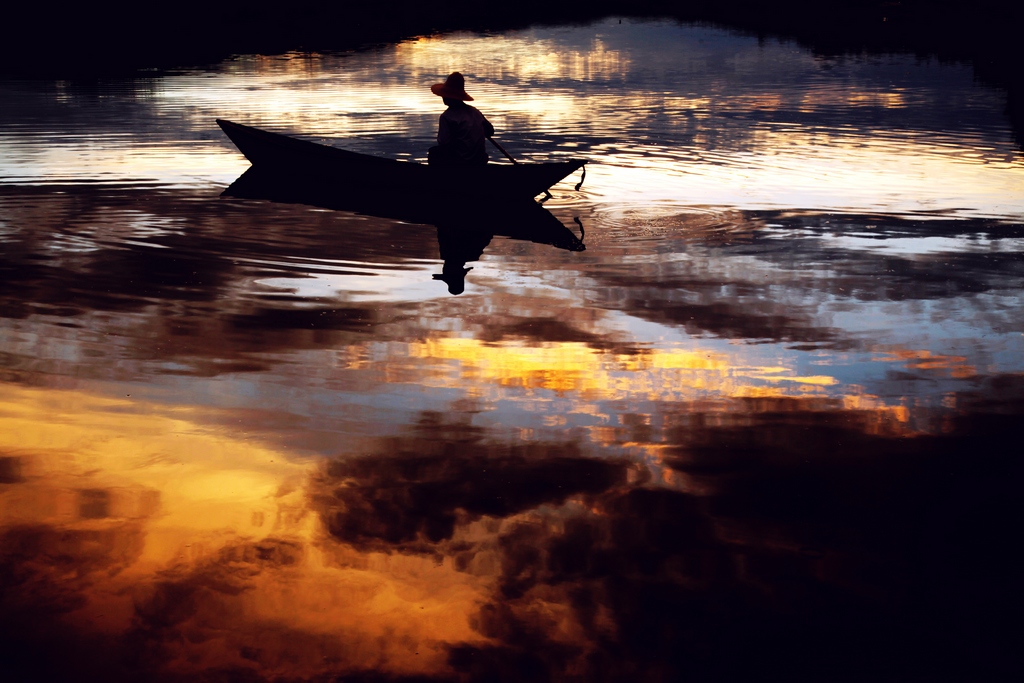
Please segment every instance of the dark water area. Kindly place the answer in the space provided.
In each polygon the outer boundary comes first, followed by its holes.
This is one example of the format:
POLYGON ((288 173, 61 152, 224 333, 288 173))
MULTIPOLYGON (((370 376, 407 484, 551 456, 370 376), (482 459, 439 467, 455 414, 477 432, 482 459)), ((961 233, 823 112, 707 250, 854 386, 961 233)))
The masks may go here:
POLYGON ((3 681, 1000 681, 1018 678, 1022 571, 1013 540, 1022 511, 1019 435, 1024 406, 1024 164, 1008 114, 1006 91, 977 81, 974 66, 895 54, 824 56, 798 44, 704 26, 624 18, 581 24, 424 36, 340 54, 240 55, 206 66, 87 81, 18 76, 0 80, 0 669, 3 681), (382 193, 353 195, 251 168, 213 121, 220 117, 376 156, 424 162, 442 108, 428 88, 457 67, 507 149, 523 162, 586 158, 588 172, 555 184, 547 201, 459 201, 441 211, 382 193))

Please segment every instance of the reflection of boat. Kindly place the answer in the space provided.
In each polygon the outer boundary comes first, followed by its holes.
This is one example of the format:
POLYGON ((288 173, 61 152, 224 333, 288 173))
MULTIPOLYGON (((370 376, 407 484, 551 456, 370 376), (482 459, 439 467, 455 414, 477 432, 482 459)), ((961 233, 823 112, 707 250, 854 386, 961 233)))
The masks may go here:
POLYGON ((342 183, 352 188, 392 194, 430 196, 476 196, 533 198, 584 165, 586 161, 577 159, 548 163, 490 164, 482 167, 462 168, 447 168, 360 154, 242 125, 217 118, 217 123, 245 156, 256 168, 273 168, 285 173, 337 184, 342 183))
POLYGON ((406 195, 389 196, 354 191, 351 186, 324 182, 322 178, 309 179, 255 166, 249 169, 225 190, 223 196, 302 204, 337 210, 349 211, 408 222, 436 226, 441 257, 444 262, 443 272, 434 278, 446 281, 452 294, 463 292, 466 263, 477 260, 495 235, 547 245, 574 252, 586 250, 582 237, 578 237, 543 206, 531 198, 506 199, 498 203, 482 201, 469 202, 429 201, 418 195, 412 200, 406 195))

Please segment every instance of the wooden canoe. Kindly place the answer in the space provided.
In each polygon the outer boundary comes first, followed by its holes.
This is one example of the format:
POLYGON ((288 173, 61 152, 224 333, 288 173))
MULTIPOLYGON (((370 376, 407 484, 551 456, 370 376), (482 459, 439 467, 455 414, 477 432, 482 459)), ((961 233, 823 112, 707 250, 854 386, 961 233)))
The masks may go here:
POLYGON ((447 197, 533 198, 585 165, 586 161, 576 159, 547 163, 490 164, 466 168, 446 168, 361 154, 235 123, 217 118, 217 123, 241 152, 255 167, 294 177, 302 177, 318 183, 342 184, 355 191, 431 197, 435 199, 447 197))

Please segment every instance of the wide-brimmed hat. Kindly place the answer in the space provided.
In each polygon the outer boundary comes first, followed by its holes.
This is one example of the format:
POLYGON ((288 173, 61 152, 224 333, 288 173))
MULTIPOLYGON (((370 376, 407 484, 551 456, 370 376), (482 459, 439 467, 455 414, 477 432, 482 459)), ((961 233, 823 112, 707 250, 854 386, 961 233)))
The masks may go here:
POLYGON ((431 90, 434 94, 444 98, 455 99, 465 101, 472 101, 474 98, 467 94, 465 90, 465 80, 463 76, 460 72, 454 72, 449 75, 444 83, 438 83, 431 86, 431 90))

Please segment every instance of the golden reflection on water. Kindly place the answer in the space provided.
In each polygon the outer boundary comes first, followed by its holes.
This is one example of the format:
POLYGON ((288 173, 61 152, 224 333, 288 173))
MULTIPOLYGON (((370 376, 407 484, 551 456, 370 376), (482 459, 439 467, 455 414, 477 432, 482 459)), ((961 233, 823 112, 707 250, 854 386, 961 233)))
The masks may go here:
MULTIPOLYGON (((539 543, 572 536, 574 527, 611 523, 629 487, 662 486, 698 498, 717 495, 723 485, 690 465, 690 449, 649 434, 653 417, 624 412, 615 423, 588 431, 594 446, 614 446, 632 462, 621 481, 592 479, 598 499, 566 494, 537 509, 545 494, 487 512, 489 486, 500 499, 546 488, 559 463, 582 462, 567 443, 550 450, 527 441, 512 447, 534 459, 480 450, 469 424, 440 425, 442 440, 385 441, 368 457, 325 464, 245 436, 245 424, 235 431, 206 427, 198 407, 171 407, 71 390, 28 388, 0 384, 0 526, 7 555, 18 558, 18 589, 31 605, 57 609, 59 623, 94 636, 150 642, 145 660, 164 674, 187 675, 214 670, 249 670, 264 678, 371 670, 390 675, 450 674, 454 650, 503 642, 502 619, 521 620, 574 653, 580 667, 602 640, 622 638, 611 607, 600 598, 583 613, 574 602, 572 585, 540 584, 524 594, 501 597, 513 579, 518 548, 509 539, 537 537, 539 543), (449 534, 421 530, 396 542, 386 530, 407 515, 410 525, 420 524, 412 490, 450 481, 469 501, 453 500, 449 534), (518 481, 515 468, 533 462, 539 475, 518 481), (492 611, 502 603, 510 613, 500 617, 492 611), (496 467, 497 481, 488 481, 488 467, 496 467)), ((724 356, 699 352, 653 353, 610 360, 574 344, 539 347, 489 347, 458 339, 410 346, 410 354, 461 361, 470 380, 572 393, 579 402, 599 396, 619 400, 628 392, 651 392, 656 400, 671 398, 659 384, 692 382, 693 374, 717 379, 718 396, 675 403, 672 414, 685 425, 688 411, 701 416, 702 428, 756 429, 758 412, 840 412, 865 435, 905 437, 906 411, 862 396, 788 398, 777 390, 747 388, 744 379, 782 375, 784 368, 731 367, 724 356), (637 376, 624 384, 609 376, 618 370, 637 376)), ((722 542, 744 547, 742 534, 722 519, 722 542)), ((791 381, 829 386, 833 379, 790 376, 791 381)), ((525 564, 521 571, 541 571, 548 560, 525 564)))
MULTIPOLYGON (((480 640, 468 621, 487 579, 426 557, 385 555, 324 546, 318 519, 308 508, 309 483, 314 463, 248 439, 211 431, 195 422, 196 408, 168 409, 73 391, 29 389, 0 384, 0 449, 4 463, 4 483, 0 483, 0 530, 12 545, 19 534, 41 534, 42 563, 61 558, 50 577, 68 591, 79 592, 86 601, 64 615, 67 623, 112 634, 128 634, 147 611, 169 610, 168 600, 186 601, 174 627, 193 643, 168 644, 166 670, 184 672, 257 662, 265 674, 309 676, 331 667, 410 673, 436 671, 444 662, 444 644, 480 640), (184 593, 200 591, 202 599, 184 593)), ((46 592, 45 577, 36 577, 36 590, 46 592)))
POLYGON ((637 398, 655 401, 687 400, 706 395, 727 398, 746 396, 789 396, 788 387, 795 387, 794 394, 805 395, 815 386, 824 387, 836 384, 836 379, 826 375, 800 376, 783 367, 753 367, 735 364, 736 360, 719 352, 673 349, 652 349, 630 354, 611 354, 581 343, 545 343, 541 345, 495 344, 467 338, 439 338, 409 347, 409 357, 441 361, 457 361, 460 371, 440 386, 459 387, 469 382, 493 384, 503 388, 544 389, 563 395, 571 392, 583 400, 620 400, 637 398))
POLYGON ((941 354, 922 349, 890 349, 878 348, 875 360, 885 362, 903 362, 908 368, 924 370, 939 370, 946 371, 951 377, 962 379, 974 377, 979 374, 978 370, 966 357, 941 354))
MULTIPOLYGON (((314 676, 325 671, 374 670, 395 675, 447 672, 450 646, 488 642, 475 616, 495 589, 501 559, 489 549, 499 535, 513 533, 519 524, 563 527, 549 512, 459 522, 451 540, 431 554, 382 551, 338 543, 323 531, 325 519, 313 509, 336 498, 331 489, 349 480, 332 478, 315 462, 235 433, 212 431, 197 419, 199 408, 161 406, 67 390, 25 388, 0 384, 0 449, 4 463, 0 495, 0 532, 7 538, 8 550, 33 547, 35 564, 25 564, 36 599, 50 591, 76 596, 81 601, 62 608, 61 622, 93 633, 125 638, 146 622, 161 635, 161 671, 180 674, 229 667, 257 668, 262 675, 314 676), (475 548, 469 564, 456 562, 457 548, 475 548)), ((460 360, 491 380, 561 391, 620 398, 625 388, 603 370, 586 380, 604 360, 576 345, 534 349, 489 347, 452 340, 412 347, 412 353, 460 360)), ((678 373, 652 382, 647 374, 663 370, 730 375, 725 359, 702 353, 655 354, 618 361, 622 369, 639 376, 628 390, 653 390, 660 382, 681 380, 678 373)), ((562 595, 533 595, 525 606, 552 640, 589 650, 595 645, 562 595)), ((621 445, 655 470, 663 484, 703 496, 712 492, 702 480, 664 466, 665 445, 626 442, 621 445)), ((735 377, 778 374, 781 368, 741 368, 735 377)), ((727 383, 718 390, 747 395, 742 386, 727 383)), ((601 630, 613 635, 617 627, 607 614, 601 630)), ((843 410, 863 408, 847 401, 843 410)), ((779 396, 756 392, 762 400, 779 396)))
POLYGON ((306 467, 260 445, 209 432, 190 420, 199 410, 188 406, 169 411, 136 402, 69 391, 25 389, 3 384, 0 448, 23 459, 22 472, 28 483, 45 487, 25 500, 11 500, 10 495, 25 496, 26 486, 9 489, 4 514, 8 523, 77 523, 83 519, 146 519, 148 540, 138 560, 148 565, 170 563, 188 546, 192 555, 230 528, 259 539, 273 532, 279 523, 295 532, 294 521, 282 513, 291 492, 297 490, 306 467), (79 514, 89 503, 74 504, 80 491, 107 490, 114 492, 109 501, 95 507, 102 514, 79 514))
POLYGON ((798 111, 806 113, 816 111, 829 107, 840 107, 844 108, 859 107, 879 107, 887 109, 904 108, 910 104, 905 93, 898 89, 890 91, 874 91, 836 90, 829 88, 820 88, 803 94, 798 111))
POLYGON ((550 38, 538 38, 525 32, 516 34, 489 36, 483 44, 478 36, 425 37, 400 43, 393 48, 396 62, 409 64, 412 68, 412 75, 420 79, 428 79, 457 70, 465 70, 480 81, 500 81, 512 79, 528 84, 540 84, 546 81, 603 81, 626 78, 634 66, 632 57, 627 51, 611 48, 599 35, 581 46, 566 46, 557 36, 550 38))

